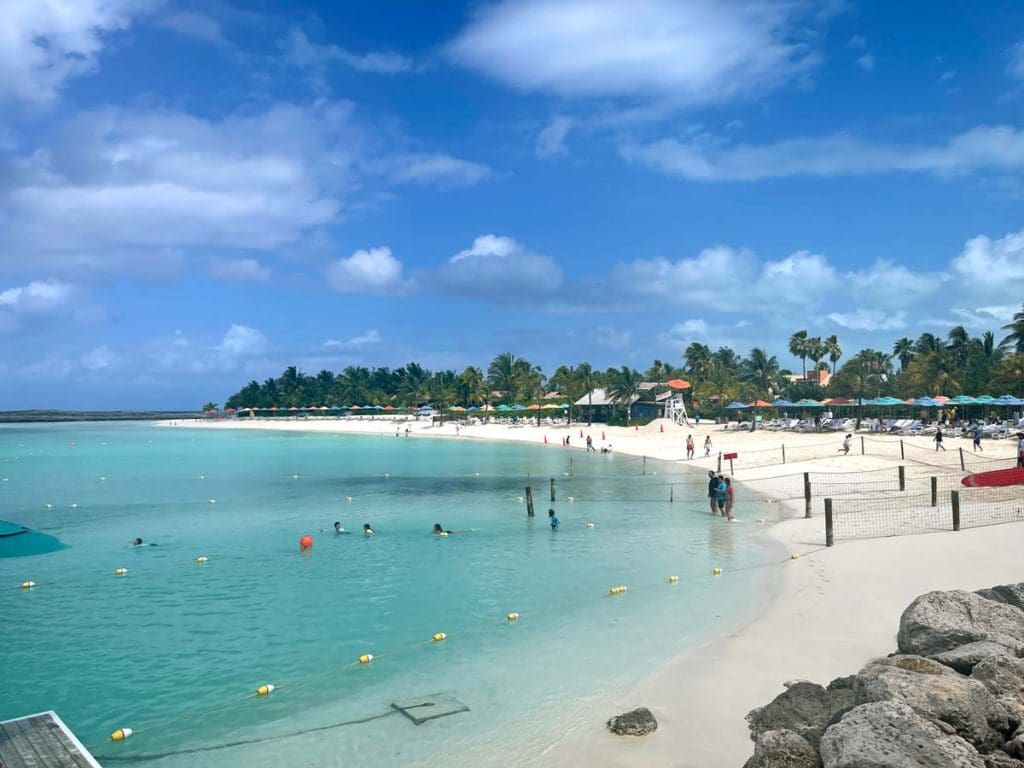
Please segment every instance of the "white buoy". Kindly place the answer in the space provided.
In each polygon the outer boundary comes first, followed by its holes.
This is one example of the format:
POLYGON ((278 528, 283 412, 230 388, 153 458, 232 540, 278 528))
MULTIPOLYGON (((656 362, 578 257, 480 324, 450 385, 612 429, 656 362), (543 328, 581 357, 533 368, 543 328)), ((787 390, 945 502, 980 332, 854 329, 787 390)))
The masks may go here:
POLYGON ((77 503, 73 503, 69 505, 70 508, 74 508, 73 509, 78 507, 78 505, 77 503))
POLYGON ((199 475, 199 479, 201 480, 205 479, 205 475, 201 475, 203 474, 199 475))
POLYGON ((216 500, 214 499, 209 499, 208 502, 210 504, 216 504, 216 500))
POLYGON ((52 508, 53 505, 50 503, 46 503, 44 507, 48 509, 52 508))

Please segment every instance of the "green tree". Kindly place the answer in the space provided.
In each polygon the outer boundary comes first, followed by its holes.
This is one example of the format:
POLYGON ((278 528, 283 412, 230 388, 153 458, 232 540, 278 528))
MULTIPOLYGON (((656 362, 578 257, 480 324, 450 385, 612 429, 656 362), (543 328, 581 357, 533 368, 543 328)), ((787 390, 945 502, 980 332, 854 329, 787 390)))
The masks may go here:
POLYGON ((842 356, 843 352, 838 340, 837 336, 834 334, 826 338, 824 343, 827 354, 832 365, 832 373, 835 374, 838 361, 842 356))
POLYGON ((905 371, 914 355, 915 344, 913 340, 906 337, 902 337, 895 342, 893 348, 893 354, 900 360, 900 370, 905 371))
POLYGON ((715 367, 715 359, 709 347, 699 342, 693 342, 687 348, 684 353, 687 369, 692 378, 697 381, 707 378, 715 367))
POLYGON ((793 334, 790 338, 788 344, 788 350, 792 355, 801 359, 803 370, 803 378, 806 379, 806 360, 808 356, 808 336, 806 330, 802 330, 793 334))
MULTIPOLYGON (((826 355, 827 349, 825 344, 820 337, 809 337, 805 343, 805 350, 806 356, 814 363, 814 370, 819 370, 819 364, 822 358, 826 355)), ((814 381, 817 383, 818 379, 814 381)))
POLYGON ((576 367, 576 380, 581 388, 586 392, 588 399, 588 426, 592 424, 592 396, 594 388, 597 386, 598 376, 589 363, 585 362, 581 362, 576 367))
POLYGON ((638 372, 626 366, 622 366, 619 370, 612 372, 609 378, 608 394, 617 404, 626 406, 626 412, 627 424, 631 419, 632 400, 639 394, 641 378, 638 372))
POLYGON ((916 356, 906 370, 905 375, 909 384, 922 394, 931 395, 949 394, 953 395, 961 393, 960 371, 953 357, 945 350, 924 352, 916 356))
POLYGON ((208 402, 202 406, 202 411, 205 413, 216 413, 218 409, 218 404, 213 402, 208 402))
POLYGON ((519 379, 521 372, 520 360, 513 353, 499 353, 491 362, 488 368, 487 375, 492 388, 500 392, 503 399, 510 403, 515 403, 518 395, 519 379))
POLYGON ((771 356, 762 348, 756 347, 751 350, 748 358, 745 362, 743 368, 743 378, 756 388, 758 396, 770 399, 773 392, 778 389, 781 379, 779 362, 776 356, 771 356))
POLYGON ((1002 330, 1006 330, 1010 333, 1001 341, 999 346, 1004 349, 1016 353, 1024 353, 1024 303, 1022 303, 1021 310, 1015 313, 1010 322, 1002 327, 1002 330))

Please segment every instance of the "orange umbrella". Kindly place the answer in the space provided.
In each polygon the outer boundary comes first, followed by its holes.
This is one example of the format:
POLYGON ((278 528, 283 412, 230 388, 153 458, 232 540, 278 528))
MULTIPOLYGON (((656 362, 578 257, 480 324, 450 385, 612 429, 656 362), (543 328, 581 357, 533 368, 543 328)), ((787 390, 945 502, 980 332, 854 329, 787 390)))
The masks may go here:
POLYGON ((749 404, 750 407, 771 407, 772 404, 762 400, 757 400, 749 404))
POLYGON ((689 382, 681 379, 672 379, 667 382, 667 384, 670 388, 677 389, 689 389, 691 385, 689 382))
POLYGON ((528 405, 528 410, 540 410, 541 406, 538 404, 533 404, 529 406, 528 405))

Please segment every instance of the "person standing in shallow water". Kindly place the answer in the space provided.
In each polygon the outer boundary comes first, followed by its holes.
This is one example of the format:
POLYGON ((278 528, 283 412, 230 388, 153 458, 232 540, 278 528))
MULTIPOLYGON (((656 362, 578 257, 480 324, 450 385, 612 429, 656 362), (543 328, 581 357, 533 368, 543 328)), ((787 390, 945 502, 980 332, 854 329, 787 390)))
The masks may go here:
POLYGON ((717 502, 717 490, 718 482, 714 472, 709 470, 708 475, 708 497, 710 510, 714 516, 719 514, 717 502))
POLYGON ((560 522, 556 515, 553 508, 549 508, 548 514, 550 526, 552 530, 556 530, 560 527, 560 522))
POLYGON ((735 491, 731 483, 731 479, 727 477, 724 480, 726 488, 725 507, 725 515, 730 523, 734 520, 732 513, 735 497, 735 491))

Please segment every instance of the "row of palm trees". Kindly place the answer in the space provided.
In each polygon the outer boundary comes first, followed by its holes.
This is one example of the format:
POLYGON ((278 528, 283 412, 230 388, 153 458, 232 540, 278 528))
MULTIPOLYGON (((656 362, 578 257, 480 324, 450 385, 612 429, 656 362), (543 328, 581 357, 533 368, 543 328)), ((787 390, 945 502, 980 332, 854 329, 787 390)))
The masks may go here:
MULTIPOLYGON (((549 377, 527 359, 507 352, 496 355, 485 370, 469 365, 461 373, 453 370, 430 371, 414 361, 400 368, 351 366, 338 373, 325 370, 311 376, 291 365, 279 377, 250 382, 227 400, 226 408, 352 405, 411 406, 428 403, 441 407, 539 402, 548 392, 559 392, 559 401, 574 403, 600 387, 620 403, 655 396, 672 377, 690 381, 692 405, 710 414, 733 400, 838 396, 857 397, 1007 393, 1024 396, 1024 304, 1004 328, 1010 333, 998 344, 992 332, 973 338, 963 326, 954 327, 945 339, 930 333, 896 340, 891 353, 864 348, 838 367, 843 351, 836 336, 810 337, 805 329, 791 335, 788 350, 802 361, 803 377, 797 381, 763 347, 753 347, 745 358, 726 346, 714 349, 697 340, 684 349, 682 367, 656 360, 642 373, 627 365, 601 371, 586 362, 559 366, 549 377), (807 359, 818 369, 831 368, 833 375, 826 388, 807 378, 807 359), (658 386, 640 388, 644 380, 658 386)), ((624 404, 624 415, 629 418, 629 406, 624 404)))

